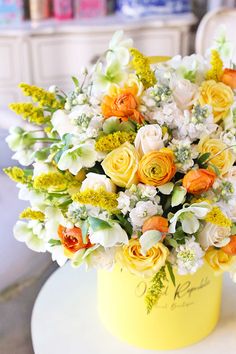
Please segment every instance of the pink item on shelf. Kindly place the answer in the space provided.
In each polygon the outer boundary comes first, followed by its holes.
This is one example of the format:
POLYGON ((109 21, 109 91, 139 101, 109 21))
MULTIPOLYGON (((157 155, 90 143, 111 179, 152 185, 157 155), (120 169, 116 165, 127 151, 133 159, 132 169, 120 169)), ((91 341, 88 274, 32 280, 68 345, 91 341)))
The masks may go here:
POLYGON ((96 17, 105 16, 107 13, 107 1, 105 0, 74 0, 74 7, 75 5, 74 13, 75 17, 85 18, 88 17, 96 17))
POLYGON ((73 17, 72 4, 72 0, 53 0, 54 14, 54 15, 57 19, 64 20, 69 19, 73 17))

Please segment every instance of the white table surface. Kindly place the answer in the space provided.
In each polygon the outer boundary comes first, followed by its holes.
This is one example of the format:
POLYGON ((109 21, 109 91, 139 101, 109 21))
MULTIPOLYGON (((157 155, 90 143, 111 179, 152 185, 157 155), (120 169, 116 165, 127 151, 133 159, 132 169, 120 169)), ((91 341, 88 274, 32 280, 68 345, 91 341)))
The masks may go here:
POLYGON ((163 352, 141 350, 130 346, 122 342, 110 335, 102 325, 99 320, 96 307, 96 271, 85 272, 84 268, 74 269, 68 264, 59 269, 50 277, 41 290, 35 303, 32 318, 31 331, 32 329, 32 338, 35 354, 144 354, 160 353, 177 354, 236 354, 236 284, 233 284, 227 275, 225 276, 221 319, 216 329, 209 337, 195 345, 187 348, 174 351, 163 352))

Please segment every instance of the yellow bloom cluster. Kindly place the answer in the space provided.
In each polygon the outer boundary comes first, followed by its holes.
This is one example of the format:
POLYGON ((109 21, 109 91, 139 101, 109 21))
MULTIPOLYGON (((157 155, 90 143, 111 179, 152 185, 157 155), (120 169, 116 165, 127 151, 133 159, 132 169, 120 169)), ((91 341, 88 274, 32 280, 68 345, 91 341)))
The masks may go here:
POLYGON ((31 209, 32 208, 27 208, 20 214, 20 218, 23 219, 28 219, 35 220, 44 221, 45 217, 45 214, 40 211, 36 211, 31 209))
POLYGON ((3 169, 4 172, 14 181, 18 183, 25 184, 27 184, 31 182, 32 181, 32 177, 31 175, 27 175, 24 170, 20 168, 15 166, 16 167, 11 167, 3 169))
POLYGON ((118 204, 117 199, 117 194, 115 193, 107 192, 104 188, 100 188, 96 190, 93 190, 88 188, 83 191, 77 193, 73 195, 72 196, 73 201, 80 202, 78 203, 84 204, 88 204, 97 207, 99 207, 110 212, 115 213, 117 209, 118 204))
POLYGON ((63 191, 69 187, 73 187, 81 185, 80 184, 80 182, 74 176, 69 173, 65 173, 65 174, 58 172, 47 172, 49 173, 44 173, 36 177, 35 177, 33 185, 34 188, 39 190, 48 191, 63 191))
POLYGON ((210 60, 211 65, 211 69, 207 72, 206 77, 207 80, 211 80, 220 81, 220 79, 223 73, 223 63, 217 50, 212 50, 211 53, 211 62, 210 60))
POLYGON ((156 84, 157 81, 155 75, 150 66, 150 64, 148 58, 146 57, 135 48, 131 48, 130 50, 131 56, 132 54, 131 66, 136 72, 137 75, 146 89, 156 84))
POLYGON ((151 285, 148 289, 145 297, 145 301, 147 309, 147 310, 148 315, 151 311, 154 305, 156 305, 162 293, 165 288, 165 282, 167 281, 166 270, 165 272, 165 267, 162 267, 157 274, 153 277, 151 281, 151 285))
POLYGON ((44 124, 45 123, 45 119, 44 115, 43 110, 42 108, 36 107, 31 103, 13 103, 9 105, 9 108, 16 113, 16 114, 21 115, 24 120, 28 120, 31 123, 38 125, 44 124))
POLYGON ((36 87, 38 86, 30 85, 25 83, 21 83, 19 86, 22 90, 24 95, 27 96, 31 96, 33 101, 38 103, 40 107, 49 107, 53 109, 58 109, 62 108, 62 107, 61 103, 57 100, 55 94, 47 91, 42 88, 36 87))
POLYGON ((133 143, 135 139, 137 133, 133 132, 117 131, 119 132, 112 133, 105 136, 100 137, 97 141, 95 145, 95 149, 98 151, 105 152, 109 152, 117 148, 124 143, 127 142, 133 143))
POLYGON ((215 206, 215 207, 212 208, 210 212, 206 215, 205 220, 205 221, 209 222, 218 226, 225 227, 231 227, 232 223, 230 219, 224 215, 220 208, 215 206))

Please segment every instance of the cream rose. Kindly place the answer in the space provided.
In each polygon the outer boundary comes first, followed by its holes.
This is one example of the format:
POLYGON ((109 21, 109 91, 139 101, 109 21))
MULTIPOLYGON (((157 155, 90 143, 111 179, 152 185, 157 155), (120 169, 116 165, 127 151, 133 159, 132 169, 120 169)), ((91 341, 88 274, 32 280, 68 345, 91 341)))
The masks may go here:
POLYGON ((208 221, 202 230, 199 234, 199 242, 203 249, 206 250, 211 246, 222 247, 226 245, 230 240, 229 236, 231 235, 231 231, 229 227, 225 227, 219 226, 209 222, 208 221))
POLYGON ((153 276, 164 266, 165 266, 166 260, 169 254, 169 249, 160 242, 156 243, 153 247, 148 250, 145 256, 141 253, 141 245, 138 239, 130 239, 129 244, 119 248, 116 255, 116 259, 118 263, 128 271, 135 275, 149 278, 153 276))
POLYGON ((122 144, 119 148, 115 149, 108 154, 101 164, 105 172, 117 186, 129 188, 133 184, 137 184, 138 182, 137 175, 139 156, 133 145, 127 142, 122 144))
POLYGON ((208 263, 214 270, 217 274, 220 274, 226 271, 228 271, 232 269, 236 264, 236 256, 232 256, 227 254, 222 250, 221 249, 209 248, 207 252, 206 253, 205 258, 208 263))
POLYGON ((195 100, 196 100, 198 92, 198 86, 185 79, 180 79, 178 78, 174 84, 172 90, 173 96, 178 107, 183 110, 187 109, 193 105, 195 100))
POLYGON ((81 191, 85 190, 86 189, 90 189, 97 190, 101 188, 101 187, 105 189, 108 192, 116 193, 116 187, 113 182, 109 178, 104 175, 93 173, 91 173, 91 172, 86 175, 86 179, 82 182, 81 191))
POLYGON ((164 144, 162 138, 162 131, 161 127, 157 124, 152 124, 154 125, 148 125, 144 126, 139 129, 134 142, 135 147, 141 156, 151 151, 159 150, 164 147, 164 144))

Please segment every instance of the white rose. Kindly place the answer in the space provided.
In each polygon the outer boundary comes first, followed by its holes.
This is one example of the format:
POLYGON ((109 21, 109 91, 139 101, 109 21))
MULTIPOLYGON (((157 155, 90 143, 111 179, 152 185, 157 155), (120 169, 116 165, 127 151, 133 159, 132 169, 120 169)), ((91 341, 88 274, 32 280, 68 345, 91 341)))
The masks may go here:
POLYGON ((81 191, 83 191, 86 189, 91 189, 96 190, 102 187, 103 188, 108 192, 112 192, 113 194, 116 190, 116 187, 114 183, 109 178, 104 175, 93 173, 91 172, 86 175, 86 179, 82 182, 81 191))
POLYGON ((229 235, 230 237, 231 231, 230 233, 230 228, 224 227, 219 226, 208 222, 199 234, 199 242, 203 249, 206 250, 211 246, 222 247, 226 245, 230 240, 229 235))
POLYGON ((164 147, 164 145, 162 137, 162 131, 161 127, 157 124, 152 124, 154 125, 146 125, 139 129, 134 142, 136 150, 138 151, 141 156, 151 151, 154 151, 159 150, 164 147))
POLYGON ((173 84, 173 89, 172 87, 173 92, 173 96, 178 107, 183 110, 188 109, 192 104, 193 106, 194 101, 197 97, 198 89, 197 85, 193 84, 188 80, 184 79, 177 79, 173 84))

